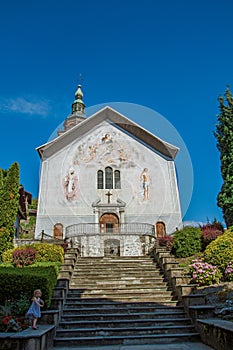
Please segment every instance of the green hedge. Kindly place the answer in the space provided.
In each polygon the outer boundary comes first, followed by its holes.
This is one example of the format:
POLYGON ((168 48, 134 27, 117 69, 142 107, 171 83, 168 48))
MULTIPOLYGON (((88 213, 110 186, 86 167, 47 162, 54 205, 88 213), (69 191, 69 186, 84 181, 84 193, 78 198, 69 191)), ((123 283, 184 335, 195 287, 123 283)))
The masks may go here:
POLYGON ((4 306, 5 300, 14 300, 19 299, 20 295, 24 296, 29 300, 31 300, 33 296, 33 291, 36 289, 41 289, 42 293, 42 298, 45 302, 45 310, 50 306, 54 288, 56 284, 57 280, 58 273, 58 269, 55 264, 51 264, 47 266, 34 267, 32 266, 22 268, 6 267, 0 268, 0 304, 4 306))

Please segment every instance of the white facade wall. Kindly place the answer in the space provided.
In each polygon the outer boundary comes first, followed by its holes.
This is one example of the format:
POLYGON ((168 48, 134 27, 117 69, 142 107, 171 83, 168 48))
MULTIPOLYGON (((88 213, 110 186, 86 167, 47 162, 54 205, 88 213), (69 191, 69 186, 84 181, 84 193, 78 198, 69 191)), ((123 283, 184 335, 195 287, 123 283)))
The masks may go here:
MULTIPOLYGON (((182 220, 174 161, 167 159, 157 152, 108 122, 104 121, 93 130, 80 138, 77 133, 77 139, 42 162, 41 169, 39 200, 35 238, 39 237, 42 230, 49 235, 53 236, 53 228, 56 223, 62 223, 64 228, 64 236, 66 227, 73 224, 98 222, 98 212, 95 216, 93 204, 99 200, 101 204, 108 204, 107 190, 97 189, 97 171, 101 169, 104 173, 106 167, 110 167, 114 170, 119 170, 121 175, 121 189, 110 190, 111 194, 110 200, 111 204, 117 203, 118 199, 125 203, 124 221, 154 224, 158 221, 165 222, 167 234, 174 232, 176 228, 181 226, 182 220), (143 182, 141 178, 144 168, 148 169, 148 199, 144 198, 143 182), (69 173, 72 178, 72 185, 67 185, 67 177, 69 173), (104 140, 107 134, 109 139, 104 140)), ((94 253, 95 247, 90 247, 94 253)))

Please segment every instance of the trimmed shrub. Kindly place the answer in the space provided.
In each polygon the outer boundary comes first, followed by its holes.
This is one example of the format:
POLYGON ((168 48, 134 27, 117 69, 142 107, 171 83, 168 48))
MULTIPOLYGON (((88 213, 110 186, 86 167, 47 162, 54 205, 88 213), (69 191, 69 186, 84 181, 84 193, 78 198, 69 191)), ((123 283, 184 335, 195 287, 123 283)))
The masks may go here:
POLYGON ((61 264, 64 260, 64 250, 61 245, 57 245, 46 243, 34 243, 30 246, 33 248, 37 251, 37 256, 36 261, 39 262, 61 262, 61 264))
POLYGON ((193 255, 201 251, 202 246, 201 237, 201 232, 200 228, 199 228, 187 226, 180 230, 175 232, 173 237, 174 237, 173 243, 172 252, 176 257, 188 257, 193 255))
POLYGON ((13 251, 12 256, 13 265, 16 267, 22 267, 30 265, 35 261, 37 254, 36 250, 32 248, 28 247, 29 248, 21 249, 17 249, 13 251))
POLYGON ((30 266, 18 269, 11 267, 7 267, 0 269, 0 304, 3 305, 6 300, 17 300, 20 294, 30 301, 33 295, 33 291, 36 289, 41 289, 43 294, 43 299, 45 302, 45 309, 48 308, 51 302, 53 291, 57 281, 57 270, 52 266, 42 266, 42 263, 40 267, 41 268, 30 266))
POLYGON ((233 227, 229 229, 222 235, 217 238, 212 242, 208 245, 204 252, 204 257, 205 261, 212 264, 217 266, 222 272, 224 272, 228 264, 232 261, 233 261, 233 227))

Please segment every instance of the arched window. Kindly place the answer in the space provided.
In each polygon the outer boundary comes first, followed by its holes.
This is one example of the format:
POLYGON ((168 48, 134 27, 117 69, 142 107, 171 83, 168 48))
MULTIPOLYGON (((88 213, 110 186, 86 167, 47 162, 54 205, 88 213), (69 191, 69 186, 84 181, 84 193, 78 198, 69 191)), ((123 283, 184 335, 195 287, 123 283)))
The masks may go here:
POLYGON ((111 167, 106 167, 105 170, 105 188, 108 189, 112 189, 113 187, 113 171, 111 167))
POLYGON ((106 167, 104 171, 100 170, 97 171, 97 189, 121 189, 121 180, 120 171, 118 170, 112 171, 114 170, 110 167, 106 167))
POLYGON ((120 175, 120 171, 119 170, 115 170, 114 173, 114 188, 116 189, 120 189, 121 187, 120 175))
POLYGON ((97 175, 97 188, 99 189, 103 189, 104 187, 104 180, 103 182, 104 178, 103 176, 103 172, 102 170, 98 170, 97 175))

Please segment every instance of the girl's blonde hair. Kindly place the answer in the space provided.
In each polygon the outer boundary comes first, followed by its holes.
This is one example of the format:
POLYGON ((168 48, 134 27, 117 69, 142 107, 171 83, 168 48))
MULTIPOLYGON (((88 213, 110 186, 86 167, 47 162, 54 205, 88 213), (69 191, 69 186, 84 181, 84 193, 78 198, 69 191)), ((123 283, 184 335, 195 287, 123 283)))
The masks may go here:
POLYGON ((41 290, 39 289, 34 290, 34 294, 33 292, 34 297, 35 297, 37 293, 41 293, 42 294, 41 290))

